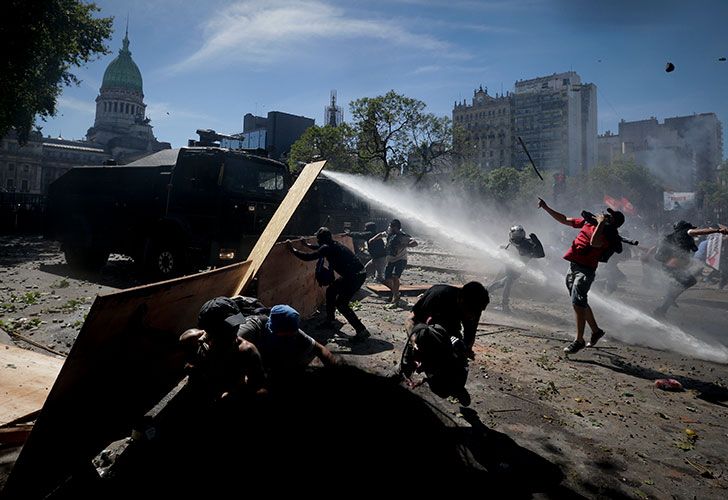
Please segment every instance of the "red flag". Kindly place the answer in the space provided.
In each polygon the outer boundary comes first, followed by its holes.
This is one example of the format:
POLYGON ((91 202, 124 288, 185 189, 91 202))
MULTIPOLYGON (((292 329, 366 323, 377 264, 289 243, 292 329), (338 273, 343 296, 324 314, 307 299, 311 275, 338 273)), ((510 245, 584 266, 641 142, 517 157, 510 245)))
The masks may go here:
POLYGON ((614 210, 619 210, 620 208, 620 202, 614 198, 611 197, 605 194, 604 199, 604 203, 610 208, 614 210))
POLYGON ((634 207, 629 200, 624 197, 622 197, 620 201, 621 201, 622 209, 623 212, 628 215, 635 215, 636 211, 634 207))

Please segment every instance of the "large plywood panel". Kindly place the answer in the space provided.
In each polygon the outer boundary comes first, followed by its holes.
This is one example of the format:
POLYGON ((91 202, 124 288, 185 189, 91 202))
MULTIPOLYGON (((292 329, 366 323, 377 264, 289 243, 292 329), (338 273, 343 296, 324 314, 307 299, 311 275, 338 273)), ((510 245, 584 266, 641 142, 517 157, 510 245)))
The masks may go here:
POLYGON ((87 463, 111 441, 129 435, 133 423, 147 411, 182 378, 183 356, 177 341, 180 334, 189 327, 194 327, 200 306, 212 297, 234 294, 242 274, 251 266, 247 261, 208 272, 100 296, 93 303, 86 320, 47 398, 33 430, 18 459, 4 491, 9 498, 41 498, 69 476, 79 464, 87 463))
POLYGON ((269 222, 266 228, 248 257, 252 263, 239 282, 235 294, 241 293, 247 286, 252 278, 256 275, 297 208, 315 180, 324 167, 326 160, 308 164, 304 167, 283 201, 269 222))
MULTIPOLYGON (((258 283, 257 297, 266 305, 285 304, 291 305, 305 318, 309 317, 315 313, 318 308, 322 306, 325 300, 325 288, 318 285, 314 278, 316 261, 303 261, 297 258, 286 248, 284 243, 278 243, 273 246, 257 275, 258 283)), ((353 251, 353 243, 350 237, 338 234, 335 239, 353 251)), ((305 251, 312 251, 297 243, 297 248, 305 251)), ((315 243, 315 238, 308 238, 308 243, 315 243)))
POLYGON ((0 345, 0 399, 2 403, 0 407, 0 426, 14 421, 41 409, 64 362, 62 358, 41 354, 9 345, 0 345))

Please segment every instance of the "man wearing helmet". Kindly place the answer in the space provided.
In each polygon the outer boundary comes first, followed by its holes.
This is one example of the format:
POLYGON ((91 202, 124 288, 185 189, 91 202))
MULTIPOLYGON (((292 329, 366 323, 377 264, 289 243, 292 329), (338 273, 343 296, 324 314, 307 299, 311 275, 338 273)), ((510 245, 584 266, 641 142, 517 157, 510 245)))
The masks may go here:
POLYGON ((692 254, 698 250, 694 238, 698 236, 720 233, 724 235, 728 234, 728 228, 724 227, 718 228, 698 228, 687 221, 681 220, 674 224, 672 233, 666 236, 658 246, 655 255, 655 259, 662 263, 663 270, 670 278, 670 286, 663 299, 662 304, 653 311, 653 316, 664 317, 670 306, 674 305, 678 296, 697 283, 692 265, 692 254))
MULTIPOLYGON (((520 225, 515 225, 510 228, 509 241, 503 248, 517 253, 520 260, 525 264, 533 258, 543 258, 545 255, 543 247, 536 235, 532 233, 527 238, 524 228, 520 225)), ((516 280, 520 277, 522 268, 507 263, 502 277, 489 285, 488 288, 491 292, 496 289, 503 287, 503 292, 501 306, 503 312, 510 313, 509 300, 512 286, 516 280)))

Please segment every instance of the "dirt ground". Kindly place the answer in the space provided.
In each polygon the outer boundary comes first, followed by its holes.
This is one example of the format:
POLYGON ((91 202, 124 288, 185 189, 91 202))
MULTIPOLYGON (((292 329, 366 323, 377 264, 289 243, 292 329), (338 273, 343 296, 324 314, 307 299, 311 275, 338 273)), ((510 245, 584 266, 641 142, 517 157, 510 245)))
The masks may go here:
MULTIPOLYGON (((566 358, 562 349, 571 338, 573 321, 566 293, 558 294, 522 279, 514 286, 510 315, 498 311, 500 292, 493 293, 492 302, 483 315, 475 346, 476 358, 471 364, 468 386, 473 401, 469 410, 432 395, 424 384, 413 392, 451 417, 460 427, 485 426, 490 432, 506 435, 516 448, 554 466, 561 473, 561 486, 584 497, 663 498, 726 498, 728 482, 728 366, 692 359, 675 353, 628 345, 606 338, 596 347, 566 358), (654 379, 667 377, 681 381, 685 392, 663 392, 654 387, 654 379)), ((37 237, 0 237, 0 330, 17 333, 62 355, 68 352, 96 294, 136 285, 132 261, 115 256, 99 276, 73 275, 56 246, 37 237)), ((310 321, 307 331, 352 364, 376 374, 391 374, 399 361, 404 340, 403 325, 408 309, 384 309, 386 297, 362 293, 355 305, 373 337, 364 344, 352 344, 343 336, 333 336, 315 330, 310 321)), ((494 277, 500 266, 477 266, 465 255, 452 256, 435 242, 425 241, 411 256, 402 282, 411 284, 460 283, 472 279, 487 281, 494 277)), ((667 319, 695 334, 723 332, 728 345, 728 292, 703 283, 683 294, 678 312, 671 312, 667 319)), ((619 265, 629 278, 614 295, 645 311, 656 305, 657 298, 639 285, 642 273, 636 260, 619 265)), ((19 449, 0 450, 0 487, 2 486, 19 449)), ((489 466, 506 470, 514 465, 507 454, 498 459, 499 448, 488 450, 496 458, 489 466)), ((46 350, 1 333, 0 341, 52 355, 46 350)), ((340 330, 344 336, 354 334, 347 324, 340 330)), ((407 297, 411 305, 417 298, 407 297)))

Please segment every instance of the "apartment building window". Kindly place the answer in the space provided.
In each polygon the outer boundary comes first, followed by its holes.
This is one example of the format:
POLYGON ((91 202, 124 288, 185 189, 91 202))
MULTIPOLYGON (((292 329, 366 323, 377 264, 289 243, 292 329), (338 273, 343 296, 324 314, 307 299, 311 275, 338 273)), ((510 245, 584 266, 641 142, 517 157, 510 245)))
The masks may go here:
POLYGON ((15 170, 15 164, 13 163, 9 163, 8 166, 8 171, 10 172, 14 172, 15 170))
POLYGON ((29 173, 30 168, 27 164, 23 166, 23 173, 29 173))
POLYGON ((6 182, 6 185, 7 191, 11 192, 15 191, 14 179, 10 178, 8 178, 6 182))
POLYGON ((29 190, 28 181, 27 179, 23 179, 21 182, 21 192, 27 193, 29 190))

